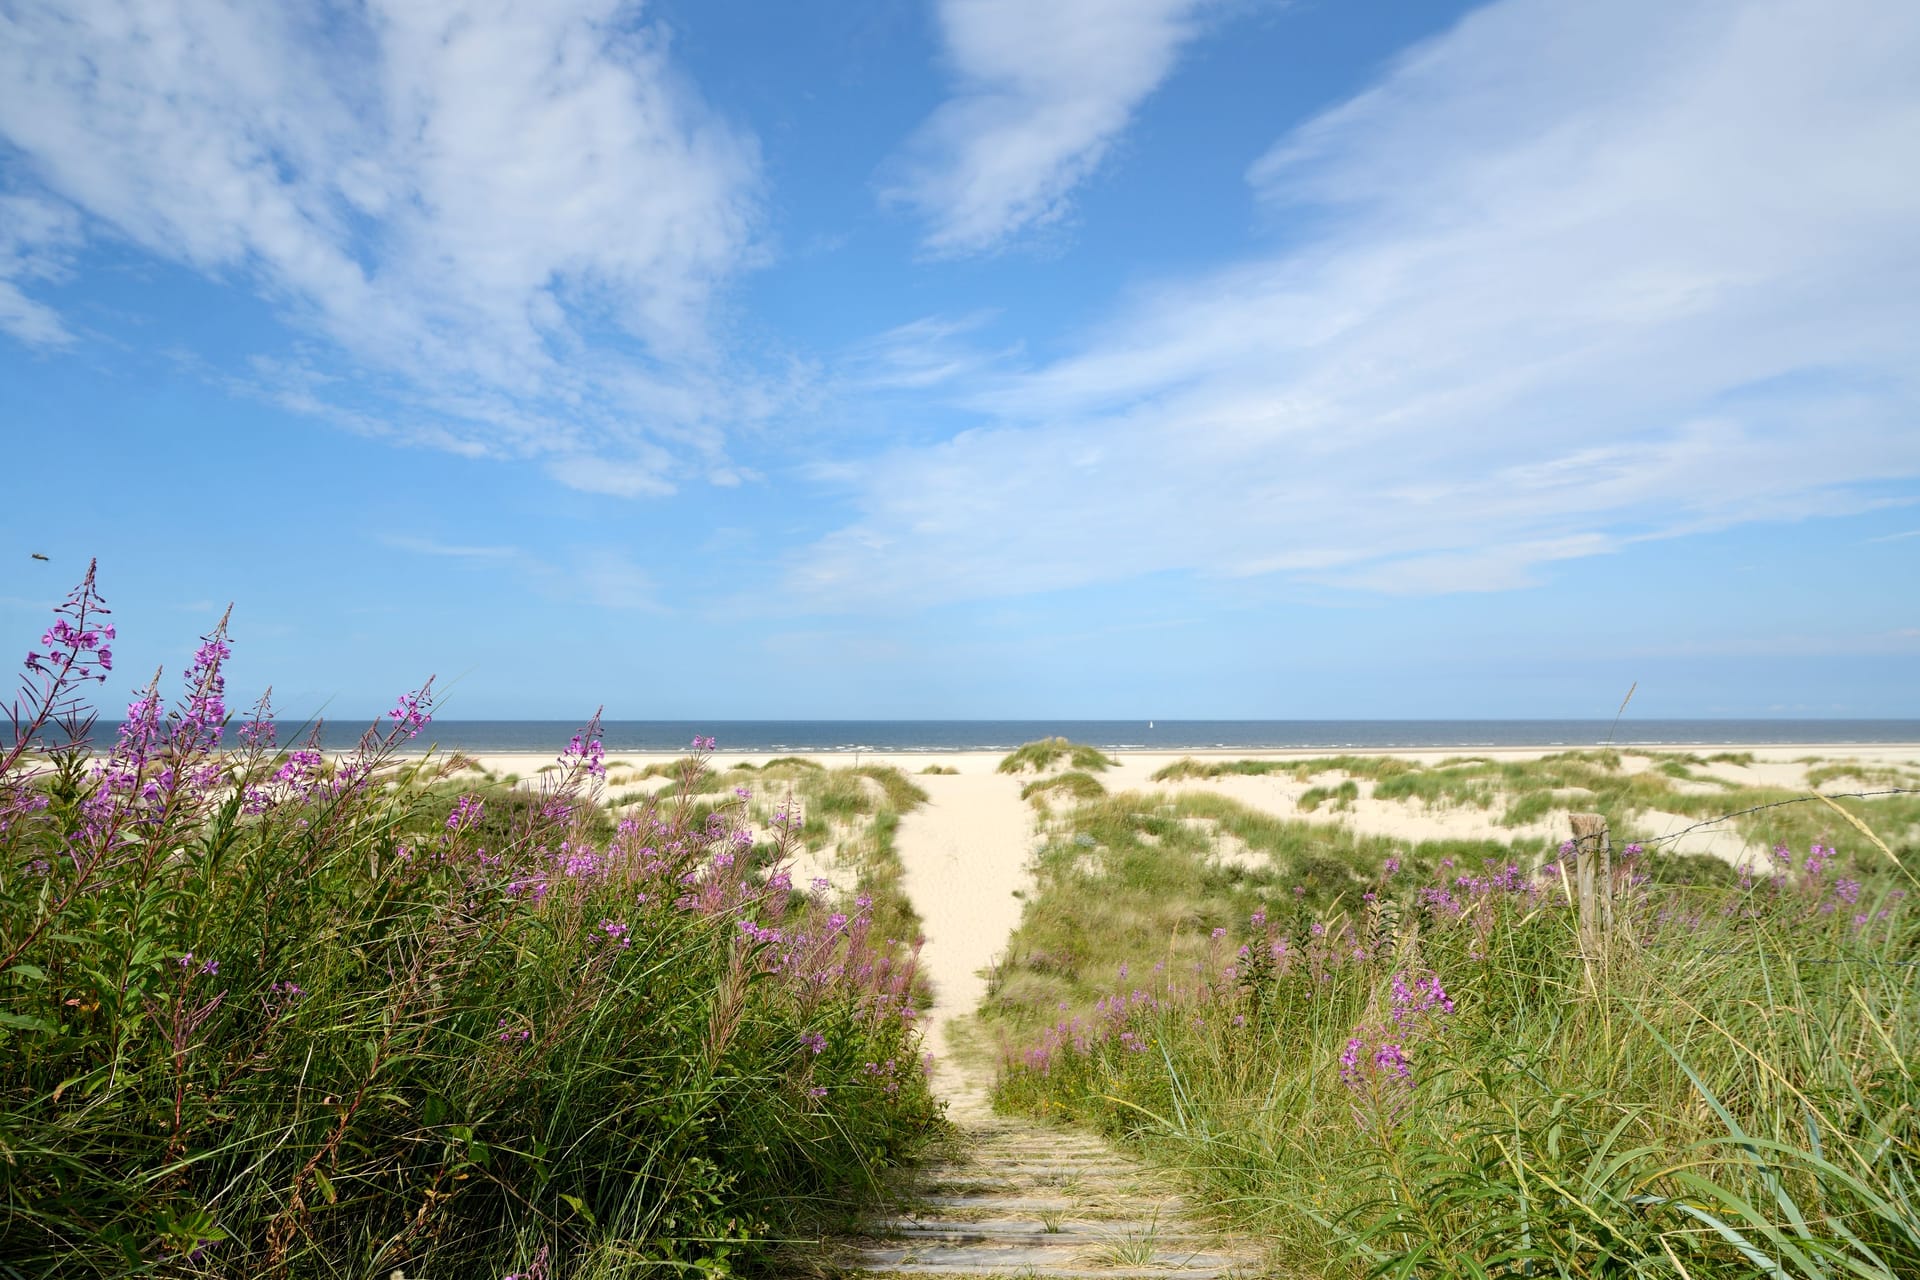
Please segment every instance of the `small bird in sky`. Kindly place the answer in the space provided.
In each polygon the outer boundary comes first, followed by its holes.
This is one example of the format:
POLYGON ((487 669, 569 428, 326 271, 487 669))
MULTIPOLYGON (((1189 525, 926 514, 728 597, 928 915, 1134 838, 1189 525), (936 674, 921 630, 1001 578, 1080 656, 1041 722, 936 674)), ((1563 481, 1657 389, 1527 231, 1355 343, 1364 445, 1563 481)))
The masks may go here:
POLYGON ((45 562, 49 561, 49 557, 41 553, 31 553, 32 559, 45 562))

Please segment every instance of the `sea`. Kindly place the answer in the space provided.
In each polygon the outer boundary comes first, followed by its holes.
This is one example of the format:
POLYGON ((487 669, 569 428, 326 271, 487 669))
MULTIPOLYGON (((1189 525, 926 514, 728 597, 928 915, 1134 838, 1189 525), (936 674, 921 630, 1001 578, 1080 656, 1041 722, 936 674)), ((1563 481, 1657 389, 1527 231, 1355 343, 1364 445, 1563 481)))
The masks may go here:
MULTIPOLYGON (((1920 743, 1920 719, 1628 719, 1258 720, 787 720, 607 721, 601 724, 605 749, 612 754, 686 751, 695 738, 714 738, 717 752, 912 752, 1001 751, 1054 735, 1112 750, 1331 750, 1519 748, 1658 747, 1733 745, 1920 743)), ((406 746, 417 751, 431 746, 477 753, 558 752, 580 728, 578 722, 542 720, 437 720, 406 746)), ((364 722, 324 724, 321 745, 328 749, 352 748, 366 727, 364 722)), ((285 723, 276 726, 283 745, 304 739, 308 725, 285 723)), ((105 723, 95 726, 94 741, 111 744, 118 725, 105 723)))

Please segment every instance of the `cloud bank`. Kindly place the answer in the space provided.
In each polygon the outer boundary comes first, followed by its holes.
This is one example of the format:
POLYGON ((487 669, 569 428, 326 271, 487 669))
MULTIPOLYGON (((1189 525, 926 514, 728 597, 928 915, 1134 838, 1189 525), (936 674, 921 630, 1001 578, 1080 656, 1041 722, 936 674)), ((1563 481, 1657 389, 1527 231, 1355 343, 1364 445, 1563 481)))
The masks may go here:
POLYGON ((663 37, 617 0, 375 0, 363 5, 66 1, 12 5, 0 14, 0 136, 39 184, 0 218, 0 327, 32 343, 60 343, 68 334, 60 316, 19 287, 48 277, 80 236, 128 243, 172 263, 262 292, 315 348, 259 364, 258 393, 353 428, 473 453, 542 459, 566 482, 623 493, 655 492, 673 484, 679 455, 722 466, 721 420, 742 409, 710 332, 713 298, 756 254, 758 159, 753 143, 718 121, 671 67, 663 37), (381 392, 376 413, 355 397, 343 372, 381 392))
POLYGON ((1011 377, 973 379, 964 399, 988 424, 932 448, 898 451, 851 468, 860 518, 797 556, 790 583, 808 598, 845 607, 1044 591, 1164 571, 1268 575, 1377 592, 1499 590, 1536 582, 1552 563, 1703 529, 1861 509, 1879 500, 1877 484, 1920 475, 1920 137, 1920 9, 1899 0, 1636 1, 1587 7, 1505 0, 1401 57, 1371 88, 1284 136, 1248 172, 1255 197, 1317 228, 1279 251, 1141 291, 1067 357, 1011 377))

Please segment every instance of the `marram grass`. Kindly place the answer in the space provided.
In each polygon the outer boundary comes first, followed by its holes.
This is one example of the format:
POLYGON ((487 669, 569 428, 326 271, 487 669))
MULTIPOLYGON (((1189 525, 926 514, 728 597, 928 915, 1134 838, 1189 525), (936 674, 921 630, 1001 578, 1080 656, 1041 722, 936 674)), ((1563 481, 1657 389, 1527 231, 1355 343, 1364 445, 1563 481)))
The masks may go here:
POLYGON ((1113 821, 1124 797, 1089 806, 1079 834, 1098 833, 1089 848, 1067 835, 1041 873, 994 1008, 1011 1041, 997 1096, 1002 1108, 1091 1124, 1181 1171, 1236 1226, 1271 1243, 1277 1269, 1302 1276, 1772 1277, 1900 1280, 1920 1271, 1920 935, 1904 871, 1871 846, 1851 862, 1823 843, 1731 885, 1665 884, 1631 860, 1621 875, 1614 941, 1604 956, 1581 958, 1560 858, 1540 869, 1503 859, 1409 866, 1390 858, 1361 863, 1368 882, 1301 909, 1285 874, 1249 896, 1165 822, 1144 832, 1175 857, 1140 858, 1113 821), (1108 925, 1137 944, 1123 964, 1102 944, 1108 925), (1075 910, 1106 922, 1070 927, 1075 910), (1040 1023, 1057 996, 1070 1007, 1040 1023))

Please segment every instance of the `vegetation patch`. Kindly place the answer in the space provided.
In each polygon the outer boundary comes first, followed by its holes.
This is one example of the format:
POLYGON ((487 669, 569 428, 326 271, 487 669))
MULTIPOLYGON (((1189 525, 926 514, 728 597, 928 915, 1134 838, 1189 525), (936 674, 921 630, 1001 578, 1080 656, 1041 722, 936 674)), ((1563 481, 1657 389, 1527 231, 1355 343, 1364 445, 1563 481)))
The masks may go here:
POLYGON ((1311 788, 1301 795, 1296 805, 1302 812, 1314 812, 1321 804, 1327 804, 1335 811, 1350 810, 1359 797, 1358 783, 1350 778, 1332 787, 1319 786, 1311 788))
POLYGON ((1033 781, 1022 787, 1021 794, 1023 799, 1046 799, 1058 796, 1073 800, 1086 800, 1106 795, 1106 788, 1090 774, 1074 770, 1033 781))
POLYGON ((1584 954, 1571 901, 1572 850, 1461 844, 1395 849, 1330 826, 1274 820, 1207 793, 1185 792, 1171 804, 1125 795, 1088 803, 1060 822, 1039 856, 1035 888, 988 1007, 1007 1044, 996 1105, 1034 1117, 1087 1123, 1174 1170, 1249 1236, 1269 1240, 1288 1273, 1330 1276, 1642 1275, 1672 1277, 1920 1275, 1920 1075, 1913 975, 1920 959, 1915 877, 1824 804, 1775 811, 1782 827, 1818 820, 1842 835, 1779 851, 1765 875, 1741 874, 1720 861, 1620 849, 1609 943, 1584 954), (1224 867, 1208 846, 1228 834, 1267 854, 1269 868, 1224 867))
POLYGON ((1115 765, 1116 761, 1094 747, 1071 742, 1063 737, 1052 737, 1023 745, 1004 758, 997 767, 1000 773, 1043 772, 1064 761, 1073 769, 1085 772, 1103 771, 1115 765))
MULTIPOLYGON (((1482 757, 1456 757, 1431 765, 1400 757, 1346 755, 1285 760, 1181 760, 1153 774, 1156 781, 1281 774, 1303 783, 1325 774, 1346 775, 1342 784, 1309 789, 1299 803, 1307 811, 1340 798, 1339 791, 1354 779, 1372 780, 1372 800, 1416 802, 1430 808, 1471 808, 1490 811, 1501 826, 1522 827, 1570 807, 1602 814, 1624 839, 1636 831, 1634 814, 1655 810, 1705 820, 1732 813, 1732 828, 1753 843, 1802 847, 1829 834, 1830 816, 1792 803, 1804 797, 1805 789, 1745 785, 1694 770, 1713 763, 1751 764, 1751 753, 1721 753, 1717 758, 1685 753, 1649 753, 1653 767, 1628 773, 1623 753, 1611 748, 1553 753, 1533 760, 1495 760, 1482 757)), ((1901 849, 1920 850, 1920 795, 1893 795, 1871 799, 1862 812, 1901 849)), ((1846 763, 1824 764, 1810 757, 1809 788, 1839 781, 1857 782, 1862 790, 1914 787, 1920 780, 1914 771, 1846 763)))
POLYGON ((1210 792, 1190 792, 1171 797, 1126 792, 1085 802, 1050 823, 1034 862, 1035 885, 1000 970, 997 988, 982 1010, 987 1020, 1010 1036, 1054 1021, 1061 1002, 1084 1008, 1105 994, 1120 965, 1177 968, 1209 955, 1214 933, 1264 906, 1281 914, 1358 912, 1388 859, 1437 874, 1456 866, 1479 866, 1485 858, 1538 860, 1549 846, 1536 840, 1516 848, 1497 841, 1436 841, 1415 845, 1304 820, 1279 818, 1210 792), (1216 845, 1227 842, 1251 856, 1228 859, 1217 856, 1216 845))
POLYGON ((912 946, 889 942, 875 907, 794 892, 780 866, 796 835, 781 831, 767 859, 749 857, 744 801, 693 787, 616 818, 596 802, 604 756, 590 724, 532 790, 453 786, 397 753, 431 718, 431 685, 400 698, 387 729, 331 763, 313 745, 278 746, 264 699, 225 751, 224 626, 205 638, 171 713, 152 692, 135 701, 111 751, 89 749, 82 669, 106 669, 111 632, 89 573, 30 665, 0 769, 0 1270, 21 1274, 213 1276, 724 1274, 769 1266, 779 1244, 839 1222, 939 1126, 905 1009, 914 979, 912 946))

